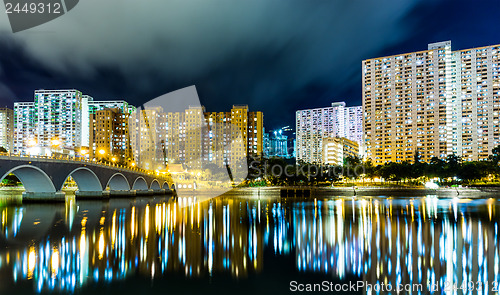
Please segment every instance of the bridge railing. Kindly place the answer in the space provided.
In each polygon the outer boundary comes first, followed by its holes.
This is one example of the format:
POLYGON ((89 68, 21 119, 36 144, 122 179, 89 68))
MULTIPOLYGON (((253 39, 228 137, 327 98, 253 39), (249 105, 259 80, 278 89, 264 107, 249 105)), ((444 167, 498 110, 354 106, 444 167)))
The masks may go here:
POLYGON ((78 157, 66 155, 47 156, 37 155, 25 155, 16 153, 10 153, 0 152, 0 156, 3 156, 11 158, 16 158, 39 159, 63 160, 70 162, 83 162, 98 165, 117 168, 124 169, 136 172, 138 172, 150 175, 159 175, 158 173, 154 173, 154 171, 144 169, 137 167, 132 167, 125 165, 121 165, 117 163, 110 163, 93 159, 91 160, 84 157, 78 157))

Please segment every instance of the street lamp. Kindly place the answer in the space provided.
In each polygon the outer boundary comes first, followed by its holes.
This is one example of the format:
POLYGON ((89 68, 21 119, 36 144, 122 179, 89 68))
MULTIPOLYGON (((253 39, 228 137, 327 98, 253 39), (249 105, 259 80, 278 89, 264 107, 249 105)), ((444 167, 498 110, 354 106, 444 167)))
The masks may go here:
POLYGON ((104 149, 99 149, 98 152, 101 156, 104 156, 106 152, 104 149))
POLYGON ((111 161, 112 159, 112 162, 116 162, 117 160, 117 158, 116 157, 112 157, 111 161))
POLYGON ((83 148, 80 149, 80 154, 83 156, 87 156, 88 154, 88 150, 83 148))
POLYGON ((51 146, 54 148, 56 148, 60 146, 62 142, 61 141, 59 138, 56 137, 52 139, 51 142, 51 146))

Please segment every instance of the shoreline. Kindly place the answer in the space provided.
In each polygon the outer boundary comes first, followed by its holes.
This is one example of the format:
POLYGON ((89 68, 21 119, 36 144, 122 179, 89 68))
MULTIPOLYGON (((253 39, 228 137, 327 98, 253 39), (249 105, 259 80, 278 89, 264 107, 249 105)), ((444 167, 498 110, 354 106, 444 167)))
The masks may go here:
POLYGON ((444 188, 432 189, 417 187, 338 187, 310 187, 306 186, 300 187, 275 186, 273 187, 247 187, 235 188, 226 194, 238 194, 259 191, 267 193, 274 193, 279 194, 282 189, 291 190, 295 189, 302 190, 309 190, 313 196, 329 196, 333 195, 342 196, 395 196, 399 197, 406 196, 426 196, 431 195, 447 197, 476 197, 500 197, 500 187, 477 187, 455 188, 444 188))

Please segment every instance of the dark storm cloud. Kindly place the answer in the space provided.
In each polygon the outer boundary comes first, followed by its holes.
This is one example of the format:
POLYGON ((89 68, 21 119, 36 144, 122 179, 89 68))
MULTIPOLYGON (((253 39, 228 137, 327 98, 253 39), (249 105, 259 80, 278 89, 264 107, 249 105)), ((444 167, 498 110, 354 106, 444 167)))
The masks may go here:
MULTIPOLYGON (((410 41, 413 34, 418 31, 427 20, 415 18, 414 11, 427 16, 443 8, 433 2, 392 0, 374 1, 317 1, 269 0, 235 1, 176 1, 86 0, 81 2, 70 13, 37 28, 15 34, 11 33, 5 17, 0 17, 0 98, 2 102, 17 99, 31 99, 34 88, 77 88, 99 99, 126 99, 137 105, 170 91, 193 84, 197 86, 203 104, 211 111, 227 110, 233 104, 249 103, 251 110, 264 110, 267 127, 293 123, 295 109, 324 106, 333 101, 344 100, 351 104, 361 104, 361 59, 372 57, 410 41)), ((426 43, 420 43, 413 50, 425 49, 426 43)))

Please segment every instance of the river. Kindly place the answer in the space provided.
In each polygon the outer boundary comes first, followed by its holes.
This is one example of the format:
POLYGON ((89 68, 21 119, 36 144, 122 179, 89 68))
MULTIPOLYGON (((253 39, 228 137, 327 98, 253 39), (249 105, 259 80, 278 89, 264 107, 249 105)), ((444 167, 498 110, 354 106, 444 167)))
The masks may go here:
POLYGON ((0 294, 71 293, 92 294, 296 294, 303 290, 325 291, 335 294, 344 287, 342 294, 397 294, 396 289, 403 288, 402 294, 442 294, 448 288, 452 294, 468 294, 464 287, 482 294, 498 294, 500 251, 498 233, 500 202, 492 198, 440 198, 430 195, 423 197, 400 197, 327 196, 304 198, 281 198, 277 192, 251 190, 238 194, 228 194, 214 198, 205 198, 201 195, 176 199, 170 196, 125 198, 116 198, 100 201, 77 201, 71 197, 61 204, 21 204, 20 191, 5 188, 0 191, 1 232, 0 237, 0 294))

